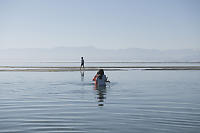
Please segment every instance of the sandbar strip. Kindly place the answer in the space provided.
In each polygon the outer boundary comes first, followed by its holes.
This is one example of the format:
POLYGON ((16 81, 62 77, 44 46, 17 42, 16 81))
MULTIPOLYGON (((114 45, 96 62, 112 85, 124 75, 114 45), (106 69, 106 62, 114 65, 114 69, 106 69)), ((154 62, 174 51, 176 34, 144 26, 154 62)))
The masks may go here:
MULTIPOLYGON (((99 67, 86 67, 83 69, 81 69, 81 71, 97 71, 99 69, 104 69, 106 71, 122 71, 139 70, 173 70, 200 70, 200 66, 103 66, 99 67)), ((11 71, 15 72, 19 71, 24 72, 56 72, 73 71, 80 71, 80 68, 81 67, 44 67, 26 66, 0 66, 0 72, 11 71)))

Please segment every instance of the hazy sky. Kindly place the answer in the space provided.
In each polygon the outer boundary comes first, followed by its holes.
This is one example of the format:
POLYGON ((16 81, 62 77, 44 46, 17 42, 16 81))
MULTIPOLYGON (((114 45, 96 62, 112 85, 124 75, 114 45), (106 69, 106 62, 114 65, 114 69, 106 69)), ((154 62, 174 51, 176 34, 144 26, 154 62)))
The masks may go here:
POLYGON ((48 48, 62 46, 70 47, 89 46, 93 46, 99 48, 130 48, 130 47, 154 49, 181 49, 185 48, 200 49, 200 0, 0 0, 0 48, 48 48))

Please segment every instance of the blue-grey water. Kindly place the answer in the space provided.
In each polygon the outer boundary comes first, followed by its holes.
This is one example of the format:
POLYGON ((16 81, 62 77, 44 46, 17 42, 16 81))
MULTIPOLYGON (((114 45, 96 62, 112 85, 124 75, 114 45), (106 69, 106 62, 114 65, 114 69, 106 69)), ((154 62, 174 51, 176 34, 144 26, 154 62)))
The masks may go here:
POLYGON ((64 133, 71 132, 80 133, 84 132, 95 133, 178 133, 198 133, 200 129, 200 71, 189 70, 187 71, 149 71, 134 70, 130 71, 105 71, 111 82, 106 88, 96 88, 91 80, 96 72, 92 71, 78 72, 80 71, 70 72, 0 72, 0 133, 34 133, 38 132, 43 133, 64 133))
MULTIPOLYGON (((101 66, 134 66, 200 66, 200 62, 167 62, 128 62, 130 63, 124 62, 99 62, 101 63, 95 62, 88 62, 86 61, 85 65, 86 67, 101 66)), ((12 61, 13 62, 9 61, 1 61, 0 64, 0 66, 12 66, 25 67, 23 66, 32 67, 50 67, 48 66, 55 67, 69 67, 80 66, 80 62, 47 62, 30 62, 16 61, 18 62, 12 61)))

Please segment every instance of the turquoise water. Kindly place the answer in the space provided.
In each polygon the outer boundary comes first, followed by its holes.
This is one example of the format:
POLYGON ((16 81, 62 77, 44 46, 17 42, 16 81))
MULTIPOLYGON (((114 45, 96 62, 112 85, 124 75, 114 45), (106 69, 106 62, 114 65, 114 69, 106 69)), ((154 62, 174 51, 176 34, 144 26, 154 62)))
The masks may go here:
POLYGON ((200 129, 200 71, 146 71, 135 70, 131 71, 105 71, 111 82, 106 88, 96 88, 91 81, 96 72, 92 71, 82 73, 78 71, 74 72, 0 72, 0 133, 33 133, 37 132, 46 133, 72 132, 107 133, 142 133, 146 132, 155 133, 198 133, 200 129))

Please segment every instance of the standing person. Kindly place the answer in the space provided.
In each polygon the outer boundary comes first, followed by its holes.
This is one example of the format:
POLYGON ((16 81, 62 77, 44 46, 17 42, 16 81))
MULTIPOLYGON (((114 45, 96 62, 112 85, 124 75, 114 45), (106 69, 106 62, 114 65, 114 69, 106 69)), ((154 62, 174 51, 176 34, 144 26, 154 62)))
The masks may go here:
POLYGON ((96 84, 98 87, 102 86, 106 86, 106 82, 111 82, 109 81, 108 81, 106 75, 104 75, 104 70, 102 69, 100 69, 98 73, 98 75, 96 79, 96 84))
POLYGON ((95 81, 95 85, 96 83, 97 77, 99 76, 99 72, 96 72, 98 73, 94 76, 93 81, 95 81))
POLYGON ((80 70, 83 66, 84 69, 84 60, 82 56, 81 59, 81 63, 80 70))

